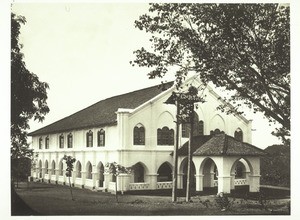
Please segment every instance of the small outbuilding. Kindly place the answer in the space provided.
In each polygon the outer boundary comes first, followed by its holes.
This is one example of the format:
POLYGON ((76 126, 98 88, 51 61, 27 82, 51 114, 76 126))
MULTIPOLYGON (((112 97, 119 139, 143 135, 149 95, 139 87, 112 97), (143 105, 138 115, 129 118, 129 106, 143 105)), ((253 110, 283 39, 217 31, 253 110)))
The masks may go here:
MULTIPOLYGON (((192 156, 191 174, 196 177, 191 180, 192 186, 197 191, 202 191, 206 187, 218 187, 218 192, 230 193, 231 190, 235 189, 235 186, 245 185, 249 185, 249 192, 258 192, 260 187, 260 157, 266 155, 266 152, 250 144, 238 140, 224 133, 218 133, 218 134, 194 136, 192 140, 192 144, 191 148, 192 156)), ((179 188, 183 188, 186 181, 188 142, 186 142, 178 151, 178 165, 179 163, 178 172, 179 180, 178 184, 179 188)))

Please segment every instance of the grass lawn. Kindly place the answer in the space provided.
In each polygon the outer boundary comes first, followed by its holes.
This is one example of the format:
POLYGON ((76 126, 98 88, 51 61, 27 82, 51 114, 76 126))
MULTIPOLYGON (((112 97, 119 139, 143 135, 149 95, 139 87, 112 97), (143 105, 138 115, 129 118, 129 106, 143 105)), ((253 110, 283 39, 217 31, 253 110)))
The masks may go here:
MULTIPOLYGON (((26 208, 30 207, 32 211, 16 212, 11 215, 274 215, 276 214, 285 215, 289 214, 288 204, 290 200, 286 192, 276 193, 269 189, 264 193, 274 195, 271 199, 266 201, 266 208, 262 207, 257 198, 245 197, 241 196, 229 197, 230 207, 228 210, 222 212, 215 201, 215 195, 198 195, 192 197, 192 202, 186 203, 184 197, 180 197, 177 203, 171 203, 171 196, 153 195, 131 195, 133 194, 118 195, 119 203, 116 202, 115 196, 109 193, 99 192, 94 192, 90 190, 84 189, 73 188, 73 194, 76 201, 72 201, 71 198, 69 187, 44 183, 35 183, 31 182, 28 187, 27 183, 21 183, 16 191, 25 204, 21 204, 26 208), (280 195, 278 198, 274 198, 275 194, 280 195)), ((14 202, 15 200, 12 192, 12 198, 14 202)))

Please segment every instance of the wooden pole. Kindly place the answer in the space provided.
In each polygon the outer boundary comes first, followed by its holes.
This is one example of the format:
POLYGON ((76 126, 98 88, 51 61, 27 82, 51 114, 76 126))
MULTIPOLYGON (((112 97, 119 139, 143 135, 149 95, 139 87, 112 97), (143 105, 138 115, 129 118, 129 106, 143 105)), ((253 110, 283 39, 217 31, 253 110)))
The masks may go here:
POLYGON ((178 161, 178 157, 177 153, 179 145, 179 124, 180 126, 179 119, 179 104, 177 99, 176 104, 177 109, 176 122, 176 136, 174 149, 173 156, 173 171, 172 175, 173 180, 172 191, 172 202, 176 202, 177 200, 177 184, 178 180, 177 179, 178 161))
POLYGON ((191 172, 192 154, 191 150, 192 144, 192 140, 194 127, 193 123, 194 119, 194 111, 193 108, 190 117, 190 131, 189 136, 188 153, 188 162, 187 175, 186 198, 186 202, 189 202, 191 198, 191 172))

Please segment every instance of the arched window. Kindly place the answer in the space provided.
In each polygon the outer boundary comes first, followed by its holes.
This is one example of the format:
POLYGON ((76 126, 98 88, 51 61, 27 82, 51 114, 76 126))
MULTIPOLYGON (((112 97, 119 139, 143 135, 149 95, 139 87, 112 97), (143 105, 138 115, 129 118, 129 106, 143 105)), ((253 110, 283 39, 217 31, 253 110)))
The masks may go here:
POLYGON ((141 125, 140 124, 134 127, 134 145, 145 145, 145 128, 141 125))
POLYGON ((86 133, 86 146, 89 147, 93 147, 93 133, 90 129, 90 131, 86 133))
POLYGON ((77 178, 81 178, 81 172, 82 170, 81 163, 78 161, 76 165, 76 176, 77 178))
POLYGON ((59 148, 64 148, 64 136, 62 133, 59 137, 59 148))
POLYGON ((204 135, 204 123, 201 119, 199 122, 199 133, 200 135, 204 135))
POLYGON ((224 131, 219 130, 221 129, 216 128, 215 130, 211 130, 210 133, 211 135, 224 133, 224 131))
POLYGON ((158 174, 157 181, 160 182, 172 181, 172 170, 169 164, 165 162, 166 163, 164 163, 160 166, 158 170, 158 174))
POLYGON ((86 172, 86 178, 88 179, 92 179, 92 166, 90 162, 88 162, 86 169, 87 174, 86 172))
POLYGON ((160 145, 174 145, 174 130, 172 129, 170 129, 166 126, 161 129, 157 129, 157 144, 160 145))
POLYGON ((243 133, 241 129, 239 128, 235 131, 234 136, 234 138, 242 142, 243 140, 243 133))
MULTIPOLYGON (((199 117, 197 113, 195 111, 194 113, 194 121, 193 123, 194 127, 193 136, 202 135, 204 134, 204 124, 202 120, 200 121, 199 122, 199 117)), ((190 129, 190 123, 183 123, 182 126, 182 137, 187 138, 189 137, 190 129)))
POLYGON ((98 130, 97 137, 97 144, 98 148, 100 146, 105 146, 105 132, 102 128, 99 132, 98 130))
POLYGON ((49 138, 48 135, 45 139, 45 149, 49 149, 49 138))
POLYGON ((41 136, 39 139, 39 149, 42 149, 42 141, 43 141, 41 136))
POLYGON ((239 161, 238 160, 235 170, 235 178, 239 179, 244 178, 245 178, 245 172, 244 172, 246 168, 245 167, 243 163, 239 161))
POLYGON ((67 140, 67 144, 68 148, 72 148, 73 146, 73 136, 70 132, 70 134, 68 134, 67 140))

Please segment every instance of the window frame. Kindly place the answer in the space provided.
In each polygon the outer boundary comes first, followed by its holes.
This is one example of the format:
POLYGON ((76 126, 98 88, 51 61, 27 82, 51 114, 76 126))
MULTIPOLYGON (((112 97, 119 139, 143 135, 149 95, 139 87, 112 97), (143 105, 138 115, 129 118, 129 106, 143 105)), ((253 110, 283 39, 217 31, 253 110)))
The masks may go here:
POLYGON ((104 129, 100 129, 97 133, 97 146, 100 147, 104 147, 105 145, 105 131, 104 129))
POLYGON ((73 148, 73 134, 71 133, 69 133, 67 137, 67 148, 73 148), (71 138, 71 142, 70 140, 71 138))
POLYGON ((86 134, 86 147, 93 147, 93 133, 90 129, 86 134))
POLYGON ((64 148, 64 136, 62 133, 59 137, 59 148, 62 149, 64 148))
POLYGON ((140 125, 136 125, 133 130, 133 145, 145 145, 145 128, 144 126, 139 124, 140 125))
POLYGON ((49 149, 49 137, 48 135, 45 139, 45 149, 49 149))

